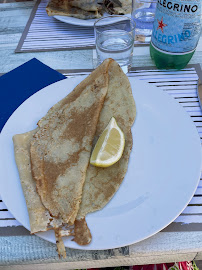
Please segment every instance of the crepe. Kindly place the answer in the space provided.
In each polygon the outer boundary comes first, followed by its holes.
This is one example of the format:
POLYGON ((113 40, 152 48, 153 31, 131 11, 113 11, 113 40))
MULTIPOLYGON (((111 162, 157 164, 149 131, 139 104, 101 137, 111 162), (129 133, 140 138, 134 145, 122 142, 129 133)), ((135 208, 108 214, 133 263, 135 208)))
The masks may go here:
POLYGON ((57 219, 51 216, 49 212, 44 206, 41 201, 36 189, 36 184, 32 176, 31 170, 30 149, 30 144, 33 139, 34 134, 36 133, 38 129, 22 134, 18 134, 13 137, 14 148, 15 156, 15 160, 17 165, 20 178, 21 184, 25 198, 28 212, 29 216, 30 228, 31 235, 38 232, 43 232, 52 229, 54 229, 56 236, 56 242, 59 256, 66 257, 66 253, 64 245, 62 240, 62 236, 68 236, 72 235, 72 229, 67 229, 63 230, 61 226, 65 225, 61 219, 57 219))
POLYGON ((89 213, 102 209, 112 198, 120 186, 127 171, 129 158, 132 147, 132 139, 131 128, 135 119, 136 113, 136 109, 129 80, 117 63, 112 60, 109 66, 109 87, 97 126, 94 141, 94 146, 99 136, 103 131, 109 122, 112 116, 115 118, 119 126, 122 130, 125 136, 125 146, 123 154, 120 160, 112 166, 105 168, 101 168, 90 165, 87 170, 85 183, 83 190, 82 200, 76 220, 81 222, 75 223, 76 231, 79 231, 79 236, 74 239, 78 244, 83 245, 90 242, 90 234, 85 221, 85 216, 89 213))
POLYGON ((90 87, 88 86, 93 84, 96 88, 101 87, 106 87, 107 91, 108 89, 108 79, 109 75, 108 72, 110 64, 115 60, 110 59, 106 59, 103 63, 96 68, 91 74, 77 85, 72 92, 70 92, 67 96, 50 108, 46 115, 40 119, 38 123, 37 123, 39 127, 42 127, 46 125, 50 120, 58 115, 66 104, 69 104, 77 99, 81 94, 84 88, 90 87))
POLYGON ((13 136, 16 164, 17 164, 30 219, 31 233, 53 229, 55 231, 58 253, 65 258, 65 248, 62 240, 63 236, 74 235, 74 241, 81 245, 89 244, 92 237, 85 219, 87 214, 101 209, 108 203, 120 186, 127 170, 129 157, 132 146, 132 140, 131 127, 134 122, 136 111, 129 80, 117 63, 111 59, 107 59, 85 79, 67 96, 52 107, 43 118, 39 120, 37 129, 23 134, 13 136), (89 165, 90 153, 98 138, 107 125, 113 115, 124 133, 126 142, 123 155, 117 163, 107 168, 100 168, 89 165), (68 227, 73 224, 75 228, 68 227))
POLYGON ((45 118, 39 122, 39 129, 34 136, 30 147, 32 175, 36 182, 37 190, 44 205, 49 211, 52 216, 57 217, 61 217, 64 223, 73 224, 78 211, 82 195, 82 190, 85 179, 87 167, 89 162, 91 149, 94 136, 100 112, 102 108, 108 87, 108 81, 107 70, 103 69, 107 65, 104 64, 77 86, 73 92, 52 108, 45 118))
MULTIPOLYGON (((79 129, 71 128, 68 138, 70 137, 71 133, 75 131, 77 136, 80 135, 84 137, 84 152, 87 152, 88 158, 85 158, 86 153, 83 153, 82 157, 87 160, 87 167, 89 159, 90 151, 100 111, 104 101, 108 86, 108 71, 109 61, 106 61, 82 82, 66 97, 52 107, 45 116, 38 123, 39 128, 23 134, 18 134, 13 137, 15 157, 28 210, 31 230, 31 233, 35 233, 41 231, 46 231, 50 229, 54 229, 56 238, 56 242, 59 256, 65 257, 66 255, 64 244, 61 237, 73 235, 72 228, 67 227, 71 222, 67 224, 65 218, 59 217, 53 217, 43 204, 39 195, 41 188, 38 184, 38 189, 35 181, 32 176, 31 163, 35 163, 34 157, 31 161, 30 151, 31 143, 36 151, 35 144, 36 140, 42 133, 41 143, 48 138, 42 136, 53 134, 55 131, 55 126, 59 126, 59 130, 62 130, 62 120, 65 115, 65 125, 71 117, 71 112, 74 112, 74 119, 79 120, 78 114, 76 112, 78 108, 82 115, 81 121, 76 123, 79 129), (84 127, 86 127, 87 135, 82 132, 84 127), (47 133, 45 130, 51 126, 54 130, 50 129, 47 133), (91 143, 88 141, 91 135, 91 143), (87 106, 92 103, 91 107, 87 106), (86 123, 85 119, 89 121, 86 123), (45 132, 39 132, 43 130, 45 132)), ((39 154, 48 149, 49 150, 46 154, 45 161, 49 155, 50 156, 50 149, 53 144, 58 146, 59 139, 56 141, 48 139, 48 143, 41 146, 39 154)), ((76 190, 70 190, 67 193, 68 200, 72 200, 72 195, 76 196, 78 193, 78 185, 75 185, 76 190)), ((79 163, 75 165, 75 172, 77 171, 79 163)), ((82 186, 82 180, 76 179, 82 186)), ((71 217, 76 216, 78 209, 75 212, 71 217)), ((77 208, 78 208, 79 200, 77 199, 77 208)), ((74 126, 75 121, 70 123, 74 126)), ((38 168, 40 172, 40 162, 38 168)), ((81 193, 82 188, 79 187, 81 193)), ((79 193, 79 198, 82 196, 79 193)), ((71 177, 69 174, 67 178, 71 177)), ((80 153, 82 153, 82 148, 80 153)))
POLYGON ((22 187, 25 198, 29 216, 31 231, 31 233, 35 233, 41 231, 46 231, 48 227, 50 220, 50 216, 48 212, 42 204, 39 196, 36 191, 36 185, 32 178, 31 170, 30 151, 30 143, 33 138, 33 135, 36 133, 37 129, 23 134, 15 135, 13 138, 15 154, 15 158, 19 173, 22 187))
MULTIPOLYGON (((89 11, 73 6, 71 6, 70 2, 66 0, 50 0, 50 1, 47 6, 46 9, 48 15, 51 16, 57 15, 74 17, 80 19, 94 19, 99 18, 103 15, 99 13, 98 9, 92 10, 91 8, 89 11)), ((76 3, 76 2, 77 1, 73 2, 76 3)))

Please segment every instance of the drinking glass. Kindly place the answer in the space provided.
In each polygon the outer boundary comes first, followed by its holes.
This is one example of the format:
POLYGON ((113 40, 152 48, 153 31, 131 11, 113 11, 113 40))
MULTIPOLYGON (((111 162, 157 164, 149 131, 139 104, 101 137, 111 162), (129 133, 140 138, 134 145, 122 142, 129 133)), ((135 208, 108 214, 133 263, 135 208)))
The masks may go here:
POLYGON ((130 66, 131 68, 134 43, 135 24, 129 17, 121 15, 113 15, 111 16, 107 16, 97 20, 94 25, 95 36, 96 46, 97 60, 98 64, 102 63, 106 58, 112 58, 117 61, 122 68, 126 74, 130 66))
POLYGON ((136 40, 144 42, 150 42, 150 40, 152 32, 154 19, 156 6, 157 0, 133 0, 132 3, 132 12, 131 17, 134 21, 136 23, 136 27, 135 31, 136 35, 136 40))

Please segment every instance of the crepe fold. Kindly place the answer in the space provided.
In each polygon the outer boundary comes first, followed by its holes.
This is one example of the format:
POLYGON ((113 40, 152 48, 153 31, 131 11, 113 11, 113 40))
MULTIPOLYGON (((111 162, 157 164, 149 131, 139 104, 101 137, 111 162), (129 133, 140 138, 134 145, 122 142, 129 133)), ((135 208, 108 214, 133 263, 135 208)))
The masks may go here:
POLYGON ((134 122, 136 115, 136 108, 129 80, 120 67, 115 61, 112 61, 109 66, 108 75, 109 73, 109 82, 107 94, 105 100, 98 122, 94 139, 93 148, 99 137, 109 122, 112 117, 115 117, 119 126, 122 130, 125 136, 125 146, 123 154, 120 160, 112 166, 105 168, 96 167, 89 165, 86 174, 85 183, 83 189, 82 201, 80 207, 76 220, 75 227, 79 234, 75 236, 75 240, 78 244, 83 245, 89 242, 89 230, 86 224, 85 218, 87 214, 102 209, 112 198, 120 186, 127 171, 129 158, 133 143, 131 131, 131 128, 134 122))
POLYGON ((85 219, 87 214, 101 209, 106 205, 116 192, 123 180, 127 170, 130 153, 132 146, 132 140, 131 127, 134 121, 136 113, 135 105, 129 81, 127 77, 117 63, 111 59, 107 59, 85 79, 68 95, 63 99, 52 107, 48 112, 38 123, 38 128, 24 134, 18 134, 13 137, 16 163, 18 168, 21 182, 27 205, 30 220, 31 234, 40 231, 45 231, 51 228, 55 230, 56 237, 58 241, 57 246, 60 254, 64 256, 65 250, 62 240, 62 236, 74 235, 74 241, 81 245, 87 245, 91 240, 91 234, 85 219), (89 165, 91 151, 99 136, 106 127, 112 116, 116 118, 118 124, 124 133, 125 137, 125 149, 122 157, 117 163, 110 167, 106 168, 99 168, 89 165), (73 225, 73 228, 64 229, 64 226, 70 226, 73 225))
POLYGON ((114 60, 109 67, 109 81, 108 90, 102 110, 98 122, 94 139, 93 145, 95 145, 100 135, 106 127, 112 117, 114 117, 125 136, 125 146, 123 154, 120 160, 112 166, 105 168, 101 168, 89 165, 86 174, 86 178, 83 191, 82 202, 78 213, 77 220, 85 217, 87 213, 93 212, 104 207, 112 197, 119 187, 124 177, 127 170, 129 157, 132 146, 132 140, 131 127, 133 124, 136 114, 136 110, 129 80, 117 63, 114 60))
POLYGON ((30 152, 31 158, 32 174, 36 182, 37 190, 44 205, 54 217, 61 217, 65 223, 72 225, 74 222, 81 202, 82 190, 85 179, 86 172, 89 162, 92 145, 100 112, 102 108, 108 87, 108 76, 104 76, 106 71, 102 72, 102 66, 97 70, 101 72, 95 77, 93 73, 83 82, 76 87, 73 92, 64 99, 59 104, 52 108, 45 118, 39 122, 39 129, 34 136, 34 138, 31 142, 30 152))
MULTIPOLYGON (((37 129, 23 134, 18 134, 13 137, 15 156, 16 163, 18 167, 21 183, 23 190, 29 215, 31 233, 35 233, 41 231, 47 231, 52 218, 49 213, 47 209, 44 207, 36 190, 36 184, 32 177, 31 169, 30 150, 30 144, 33 139, 33 135, 36 133, 37 129)), ((61 223, 57 225, 61 226, 61 223)))

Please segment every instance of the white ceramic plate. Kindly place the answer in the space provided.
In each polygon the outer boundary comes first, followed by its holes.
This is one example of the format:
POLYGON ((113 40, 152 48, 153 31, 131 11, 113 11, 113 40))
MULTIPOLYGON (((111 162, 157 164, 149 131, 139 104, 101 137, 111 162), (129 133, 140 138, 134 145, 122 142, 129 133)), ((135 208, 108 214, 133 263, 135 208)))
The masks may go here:
MULTIPOLYGON (((88 27, 93 27, 95 22, 98 19, 87 19, 89 20, 80 19, 72 17, 56 15, 54 16, 53 17, 58 20, 69 24, 81 26, 88 27)), ((131 16, 132 15, 128 14, 124 16, 131 17, 131 16)), ((104 14, 105 16, 109 16, 111 14, 106 14, 108 13, 104 14)))
MULTIPOLYGON (((155 234, 172 222, 184 209, 192 197, 197 187, 200 176, 201 166, 201 143, 196 129, 189 116, 175 100, 166 93, 154 86, 134 78, 130 78, 137 109, 137 117, 132 129, 134 145, 132 151, 126 176, 119 190, 105 208, 100 211, 87 215, 87 221, 93 237, 91 244, 87 246, 80 246, 69 239, 65 239, 65 246, 74 248, 94 250, 115 248, 138 242, 155 234)), ((35 128, 38 120, 45 115, 48 109, 72 90, 84 77, 61 80, 45 88, 35 94, 25 101, 13 114, 7 122, 0 136, 0 190, 3 201, 14 216, 25 228, 30 228, 27 210, 14 158, 12 138, 14 134, 26 132, 35 128)), ((48 241, 55 242, 54 232, 51 231, 37 234, 48 241)))

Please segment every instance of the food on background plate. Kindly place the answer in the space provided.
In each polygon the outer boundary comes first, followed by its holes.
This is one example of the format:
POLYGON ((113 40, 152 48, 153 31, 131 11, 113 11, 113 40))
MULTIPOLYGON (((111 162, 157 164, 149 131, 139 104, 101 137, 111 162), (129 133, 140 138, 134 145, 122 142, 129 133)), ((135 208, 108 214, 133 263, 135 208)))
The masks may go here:
POLYGON ((63 236, 74 236, 74 241, 81 245, 85 245, 91 242, 91 234, 85 219, 86 214, 103 208, 113 196, 118 189, 127 171, 129 157, 132 146, 132 140, 131 127, 134 121, 136 112, 130 84, 127 77, 117 63, 111 59, 107 59, 85 79, 67 96, 51 108, 48 112, 38 123, 38 128, 30 132, 13 136, 16 163, 18 168, 22 186, 24 192, 30 220, 31 233, 55 229, 56 241, 59 255, 65 257, 65 248, 62 240, 63 236), (100 168, 90 165, 90 152, 112 117, 115 117, 125 137, 125 146, 123 154, 119 161, 109 168, 100 168))
POLYGON ((93 10, 88 11, 74 6, 71 6, 70 2, 66 0, 50 0, 46 8, 46 11, 49 16, 59 15, 64 16, 74 17, 80 19, 93 19, 100 18, 101 16, 101 14, 97 11, 99 10, 91 11, 93 10))
POLYGON ((120 15, 128 14, 131 13, 132 4, 132 0, 50 0, 46 8, 47 14, 50 16, 58 15, 65 16, 74 17, 80 19, 97 19, 103 16, 104 13, 120 15))

